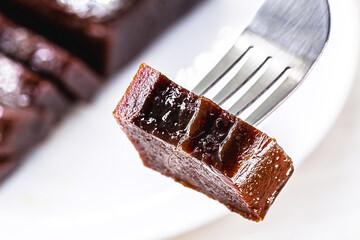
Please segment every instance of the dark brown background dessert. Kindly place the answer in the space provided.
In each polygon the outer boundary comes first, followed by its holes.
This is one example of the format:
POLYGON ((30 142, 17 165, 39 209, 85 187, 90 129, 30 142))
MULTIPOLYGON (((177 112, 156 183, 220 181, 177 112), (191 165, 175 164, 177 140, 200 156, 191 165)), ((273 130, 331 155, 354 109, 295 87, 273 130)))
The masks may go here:
POLYGON ((65 114, 69 107, 69 102, 65 96, 61 94, 55 86, 50 82, 29 70, 19 63, 15 62, 4 55, 0 54, 0 141, 0 161, 2 156, 20 155, 20 153, 24 152, 31 146, 35 144, 44 137, 60 118, 65 114))
POLYGON ((11 168, 12 164, 4 164, 10 161, 19 161, 22 155, 46 136, 66 113, 69 105, 75 103, 79 100, 90 100, 109 76, 113 74, 144 48, 172 23, 202 0, 111 0, 107 2, 67 0, 8 0, 0 0, 0 68, 1 72, 0 81, 0 177, 5 175, 11 168))
POLYGON ((33 71, 45 76, 53 81, 59 89, 76 99, 86 100, 90 100, 100 87, 101 83, 103 82, 101 78, 82 61, 71 53, 47 40, 43 37, 14 23, 9 19, 0 13, 0 51, 13 58, 21 62, 33 71))
POLYGON ((79 5, 76 0, 66 0, 62 1, 50 0, 0 0, 0 10, 21 24, 42 34, 52 41, 64 47, 80 57, 99 73, 105 76, 109 76, 117 72, 121 66, 125 64, 149 44, 154 39, 168 26, 193 7, 202 0, 115 0, 111 1, 102 7, 98 4, 92 4, 86 1, 79 5))

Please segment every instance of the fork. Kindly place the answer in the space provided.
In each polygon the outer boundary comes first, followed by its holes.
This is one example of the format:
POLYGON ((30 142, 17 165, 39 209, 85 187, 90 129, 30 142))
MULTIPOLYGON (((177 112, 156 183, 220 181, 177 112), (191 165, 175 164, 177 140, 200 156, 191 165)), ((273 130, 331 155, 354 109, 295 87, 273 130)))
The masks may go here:
POLYGON ((330 29, 330 13, 328 0, 267 0, 261 7, 250 24, 243 32, 232 47, 207 75, 196 85, 193 92, 199 95, 204 95, 211 91, 216 90, 216 95, 211 99, 216 103, 231 113, 244 119, 250 124, 257 125, 282 103, 304 80, 323 51, 329 37, 330 29), (246 110, 250 111, 245 119, 241 116, 246 110), (239 98, 238 93, 242 91, 246 91, 239 98), (217 90, 221 84, 220 91, 217 90))

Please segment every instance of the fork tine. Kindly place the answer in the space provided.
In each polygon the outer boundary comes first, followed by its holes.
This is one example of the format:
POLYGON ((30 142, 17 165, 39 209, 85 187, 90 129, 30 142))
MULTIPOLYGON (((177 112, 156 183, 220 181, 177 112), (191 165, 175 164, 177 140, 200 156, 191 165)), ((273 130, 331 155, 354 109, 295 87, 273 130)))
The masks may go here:
POLYGON ((229 71, 245 56, 252 47, 245 47, 247 48, 242 47, 240 41, 238 40, 234 45, 216 65, 197 85, 192 91, 193 92, 199 95, 203 95, 213 86, 229 71))
POLYGON ((252 125, 256 125, 258 124, 269 114, 293 92, 299 84, 299 82, 293 77, 289 75, 285 80, 257 109, 255 109, 253 113, 245 119, 246 122, 252 125))
POLYGON ((203 95, 212 89, 218 83, 225 86, 211 99, 219 105, 226 105, 233 96, 241 95, 247 89, 248 91, 228 110, 233 113, 245 115, 245 109, 250 110, 256 109, 244 120, 253 125, 257 124, 289 96, 304 79, 320 56, 329 38, 330 26, 330 14, 328 0, 266 0, 250 24, 244 31, 233 46, 217 64, 200 82, 192 91, 199 95, 203 95), (278 69, 278 65, 272 70, 273 66, 269 67, 269 59, 273 59, 290 67, 278 69), (229 80, 230 76, 237 68, 241 68, 233 78, 229 80), (229 77, 223 79, 229 72, 229 77), (266 98, 264 102, 260 101, 266 98))
POLYGON ((245 64, 238 72, 220 91, 213 99, 213 101, 219 105, 221 105, 231 97, 251 79, 266 63, 270 58, 253 57, 251 56, 250 58, 245 64))
POLYGON ((245 110, 260 97, 279 79, 280 79, 287 70, 288 68, 277 66, 274 65, 276 64, 272 64, 262 75, 246 93, 237 101, 230 107, 228 111, 236 115, 238 115, 245 110))

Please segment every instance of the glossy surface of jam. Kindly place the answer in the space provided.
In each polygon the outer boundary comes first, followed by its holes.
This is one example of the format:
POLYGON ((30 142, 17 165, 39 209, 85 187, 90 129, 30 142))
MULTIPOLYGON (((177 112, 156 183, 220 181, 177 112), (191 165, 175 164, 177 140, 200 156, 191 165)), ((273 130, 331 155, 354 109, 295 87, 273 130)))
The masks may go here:
POLYGON ((170 81, 164 76, 160 75, 158 80, 154 87, 154 89, 151 94, 147 99, 140 112, 133 120, 133 122, 144 130, 158 137, 175 145, 177 144, 185 133, 186 128, 196 109, 197 105, 197 97, 193 94, 170 81))
POLYGON ((195 115, 189 126, 188 134, 181 144, 182 149, 197 158, 218 169, 222 169, 224 164, 219 153, 219 149, 223 142, 227 136, 229 131, 235 122, 237 118, 223 110, 215 104, 202 96, 199 106, 195 115))
POLYGON ((229 177, 234 177, 238 170, 238 167, 242 165, 246 161, 250 159, 256 152, 259 147, 263 141, 262 139, 265 138, 265 142, 270 141, 270 138, 266 137, 266 135, 262 133, 253 127, 243 121, 239 120, 232 130, 230 136, 228 140, 222 147, 220 154, 222 159, 227 159, 223 163, 222 167, 222 171, 229 177))

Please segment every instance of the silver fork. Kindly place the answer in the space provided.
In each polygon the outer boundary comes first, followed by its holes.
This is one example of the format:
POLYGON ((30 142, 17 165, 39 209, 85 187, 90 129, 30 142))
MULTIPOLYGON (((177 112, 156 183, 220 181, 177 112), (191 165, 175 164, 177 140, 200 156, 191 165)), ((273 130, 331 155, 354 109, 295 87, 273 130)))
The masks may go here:
POLYGON ((211 100, 223 107, 242 89, 248 88, 241 97, 232 101, 231 106, 227 108, 228 111, 240 117, 243 112, 251 106, 256 106, 244 120, 253 125, 257 125, 288 97, 300 84, 305 78, 321 54, 329 38, 330 26, 330 14, 328 0, 267 0, 262 6, 250 24, 240 36, 233 46, 217 64, 198 84, 192 91, 199 95, 204 95, 209 91, 215 89, 217 85, 224 85, 211 100), (233 77, 226 80, 226 76, 240 67, 233 77), (260 101, 265 95, 265 100, 260 101))

